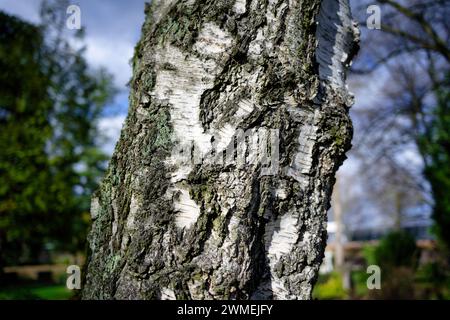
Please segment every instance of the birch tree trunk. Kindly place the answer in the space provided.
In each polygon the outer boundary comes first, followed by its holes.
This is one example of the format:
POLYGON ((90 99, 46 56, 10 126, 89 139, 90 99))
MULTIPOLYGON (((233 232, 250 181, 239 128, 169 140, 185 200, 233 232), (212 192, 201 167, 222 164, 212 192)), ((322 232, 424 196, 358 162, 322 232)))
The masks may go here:
POLYGON ((309 299, 322 260, 326 238, 326 219, 335 173, 350 146, 352 128, 348 113, 352 100, 345 87, 345 70, 357 49, 357 30, 352 21, 347 0, 183 0, 155 1, 146 7, 146 20, 142 29, 142 37, 135 50, 129 112, 107 174, 92 201, 91 213, 93 224, 89 237, 90 250, 82 295, 84 299, 309 299))

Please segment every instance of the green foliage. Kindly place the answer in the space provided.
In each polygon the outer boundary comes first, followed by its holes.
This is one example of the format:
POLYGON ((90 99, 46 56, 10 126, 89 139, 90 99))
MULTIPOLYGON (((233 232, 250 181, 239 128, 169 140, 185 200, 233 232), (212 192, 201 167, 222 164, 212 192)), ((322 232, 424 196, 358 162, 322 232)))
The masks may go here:
POLYGON ((391 300, 404 299, 413 299, 417 298, 417 287, 415 283, 415 274, 413 269, 409 267, 391 267, 388 269, 383 269, 383 273, 381 286, 381 290, 370 290, 369 294, 369 298, 386 300, 387 299, 391 300))
POLYGON ((436 97, 436 106, 430 116, 430 120, 425 131, 421 136, 419 140, 419 148, 425 160, 425 175, 430 183, 434 199, 433 213, 432 217, 434 221, 434 231, 446 248, 450 250, 450 198, 448 195, 450 188, 450 75, 448 73, 444 83, 435 89, 436 97))
POLYGON ((369 275, 366 272, 366 270, 358 270, 356 271, 352 271, 351 274, 351 281, 353 286, 352 290, 353 288, 352 296, 357 297, 359 298, 368 296, 369 290, 367 286, 367 280, 369 275))
POLYGON ((374 249, 373 253, 372 264, 376 264, 383 268, 400 267, 402 266, 409 267, 415 266, 418 254, 418 251, 414 237, 404 231, 395 231, 390 233, 380 240, 379 245, 374 249))
POLYGON ((344 299, 348 296, 343 286, 343 281, 340 273, 334 272, 326 275, 320 275, 317 283, 314 288, 313 293, 313 298, 318 299, 325 300, 340 299, 344 299))
POLYGON ((421 293, 421 298, 436 299, 450 299, 450 274, 447 266, 442 263, 438 261, 436 262, 431 262, 423 265, 417 270, 416 279, 420 287, 421 293))
POLYGON ((58 206, 58 190, 54 187, 49 190, 42 187, 52 185, 52 177, 48 174, 49 170, 48 158, 45 151, 46 143, 51 137, 51 127, 48 115, 52 108, 52 102, 47 91, 50 82, 41 65, 40 56, 40 50, 43 40, 39 29, 0 12, 0 29, 4 30, 0 35, 0 67, 2 71, 0 75, 0 121, 2 128, 0 135, 0 239, 2 258, 8 260, 14 260, 17 256, 16 252, 25 250, 34 251, 35 247, 33 239, 42 236, 43 229, 47 229, 38 221, 44 221, 49 218, 47 214, 58 206), (24 249, 21 244, 25 241, 29 241, 29 247, 24 249))
POLYGON ((362 250, 362 253, 367 265, 375 265, 377 264, 376 253, 377 247, 373 245, 365 245, 362 250))
POLYGON ((367 274, 363 271, 352 272, 352 278, 355 287, 353 293, 357 298, 387 299, 450 299, 450 276, 447 262, 444 255, 441 257, 435 257, 433 261, 419 266, 417 266, 418 250, 415 244, 414 238, 407 233, 401 231, 391 233, 384 237, 377 246, 366 246, 363 250, 363 254, 366 261, 367 265, 379 265, 382 271, 381 284, 381 290, 367 290, 366 284, 367 274))
POLYGON ((103 71, 91 71, 83 57, 83 49, 75 50, 61 34, 65 12, 45 3, 42 12, 43 25, 35 26, 0 12, 0 88, 0 220, 0 265, 36 262, 44 247, 50 245, 55 248, 74 251, 83 247, 88 221, 89 197, 105 169, 107 157, 98 149, 97 121, 105 105, 114 93, 110 76, 103 71))
POLYGON ((67 300, 71 298, 74 294, 74 291, 69 290, 65 285, 53 285, 49 286, 43 286, 35 287, 30 290, 30 293, 34 295, 39 299, 46 300, 67 300))
POLYGON ((377 246, 368 246, 364 248, 363 253, 368 265, 377 265, 382 269, 381 286, 381 290, 372 290, 367 292, 370 298, 379 299, 411 299, 415 298, 415 285, 414 281, 416 264, 419 252, 414 237, 404 231, 392 231, 382 238, 377 246))

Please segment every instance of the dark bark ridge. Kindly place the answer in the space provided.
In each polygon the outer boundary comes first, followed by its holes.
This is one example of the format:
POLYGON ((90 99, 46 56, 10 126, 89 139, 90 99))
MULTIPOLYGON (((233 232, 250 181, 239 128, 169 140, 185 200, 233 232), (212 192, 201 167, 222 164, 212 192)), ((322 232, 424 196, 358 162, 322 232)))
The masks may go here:
POLYGON ((91 214, 93 223, 89 238, 90 249, 82 297, 89 299, 309 299, 318 273, 326 241, 326 219, 335 173, 351 144, 352 128, 348 113, 352 100, 345 88, 345 69, 356 51, 358 34, 351 20, 347 0, 291 1, 275 0, 154 1, 147 8, 141 39, 135 50, 129 112, 106 176, 92 200, 91 214), (277 149, 279 168, 274 175, 261 175, 264 166, 260 163, 222 165, 205 160, 189 165, 181 165, 172 159, 177 146, 192 142, 192 152, 202 150, 217 157, 224 147, 235 146, 237 130, 253 133, 262 129, 275 129, 279 138, 277 149))

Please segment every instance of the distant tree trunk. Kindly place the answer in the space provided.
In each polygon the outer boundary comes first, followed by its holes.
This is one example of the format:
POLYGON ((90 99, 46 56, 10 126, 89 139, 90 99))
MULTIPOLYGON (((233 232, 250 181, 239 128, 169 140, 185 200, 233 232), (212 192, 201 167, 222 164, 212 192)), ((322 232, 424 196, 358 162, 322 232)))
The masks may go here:
POLYGON ((146 9, 146 18, 133 63, 129 113, 105 178, 92 200, 91 212, 93 223, 89 238, 90 250, 83 292, 83 299, 309 299, 322 260, 326 238, 326 219, 335 173, 350 146, 352 128, 348 113, 352 100, 345 88, 345 70, 357 49, 357 30, 351 20, 347 0, 318 1, 248 0, 154 1, 146 9))
POLYGON ((343 272, 343 269, 345 261, 345 254, 343 234, 343 216, 342 218, 343 213, 340 192, 340 188, 339 184, 340 180, 336 177, 336 181, 335 183, 333 196, 332 198, 333 216, 336 227, 335 238, 335 267, 339 272, 343 272))
POLYGON ((335 250, 334 263, 336 271, 340 273, 342 277, 342 284, 344 289, 351 289, 350 266, 346 264, 345 251, 344 227, 343 216, 344 212, 342 200, 341 195, 341 188, 340 184, 341 180, 336 173, 336 179, 335 183, 331 202, 333 210, 333 216, 336 227, 335 237, 334 244, 335 250))

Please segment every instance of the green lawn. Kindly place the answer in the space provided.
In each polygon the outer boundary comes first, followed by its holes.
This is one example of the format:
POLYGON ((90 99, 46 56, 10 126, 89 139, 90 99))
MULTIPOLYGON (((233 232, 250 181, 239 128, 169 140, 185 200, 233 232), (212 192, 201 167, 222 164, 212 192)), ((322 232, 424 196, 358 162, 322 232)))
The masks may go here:
POLYGON ((23 285, 13 286, 5 288, 0 288, 0 300, 65 300, 69 299, 73 296, 75 292, 67 289, 65 285, 61 285, 23 285))

